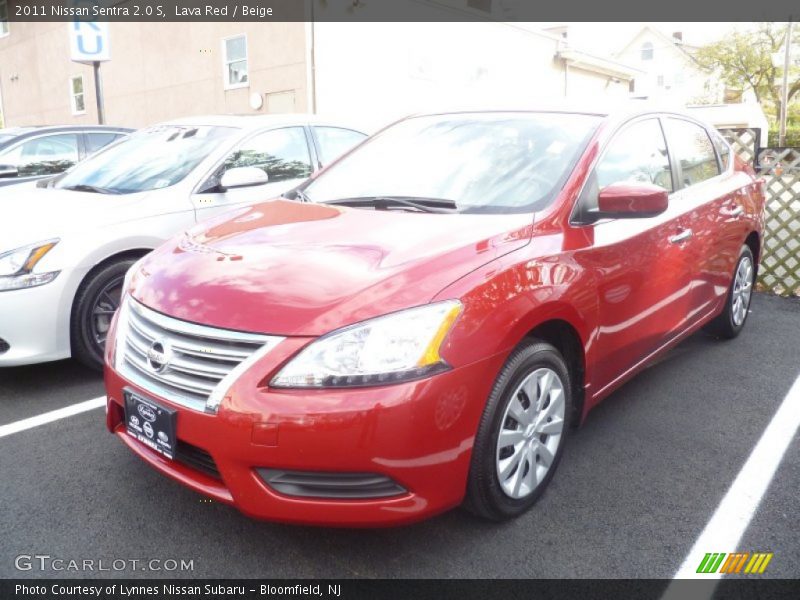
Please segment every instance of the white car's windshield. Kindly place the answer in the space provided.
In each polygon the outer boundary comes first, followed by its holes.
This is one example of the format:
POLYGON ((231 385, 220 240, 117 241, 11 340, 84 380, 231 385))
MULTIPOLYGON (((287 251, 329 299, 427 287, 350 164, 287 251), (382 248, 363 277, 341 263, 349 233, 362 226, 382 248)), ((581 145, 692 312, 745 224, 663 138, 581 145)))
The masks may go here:
POLYGON ((446 211, 494 213, 524 212, 541 209, 553 200, 601 119, 591 115, 556 113, 472 113, 427 116, 411 118, 396 124, 362 145, 308 185, 303 191, 306 198, 314 202, 350 203, 356 206, 412 206, 422 202, 446 211))
POLYGON ((83 162, 78 164, 58 181, 55 187, 80 191, 117 194, 126 194, 168 187, 181 181, 224 140, 236 132, 236 128, 201 126, 161 126, 140 131, 83 162))

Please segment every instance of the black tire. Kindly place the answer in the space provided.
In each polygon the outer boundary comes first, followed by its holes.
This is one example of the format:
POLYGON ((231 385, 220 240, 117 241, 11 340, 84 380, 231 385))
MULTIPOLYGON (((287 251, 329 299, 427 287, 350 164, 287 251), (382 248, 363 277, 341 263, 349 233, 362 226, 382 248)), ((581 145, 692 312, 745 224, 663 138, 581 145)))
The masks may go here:
POLYGON ((741 249, 736 264, 728 291, 725 304, 722 312, 705 326, 705 330, 713 335, 725 339, 732 339, 739 335, 746 322, 753 289, 755 284, 756 269, 753 255, 749 246, 745 244, 741 249), (737 293, 737 274, 744 261, 748 261, 751 266, 750 293, 745 303, 743 316, 738 324, 734 309, 737 293))
POLYGON ((512 353, 499 375, 489 396, 478 430, 473 448, 464 507, 472 513, 490 520, 501 521, 517 517, 529 509, 541 496, 553 476, 560 460, 568 432, 573 410, 570 373, 563 358, 554 346, 535 339, 523 343, 512 353), (510 416, 505 413, 521 384, 538 369, 548 369, 558 375, 563 391, 563 427, 549 469, 544 476, 524 498, 514 498, 504 491, 498 474, 501 451, 497 446, 501 428, 507 427, 510 416))
POLYGON ((114 312, 119 305, 124 277, 127 271, 135 263, 135 258, 120 260, 101 266, 90 272, 80 286, 73 304, 70 335, 72 356, 88 367, 102 372, 105 343, 104 333, 106 333, 114 312))

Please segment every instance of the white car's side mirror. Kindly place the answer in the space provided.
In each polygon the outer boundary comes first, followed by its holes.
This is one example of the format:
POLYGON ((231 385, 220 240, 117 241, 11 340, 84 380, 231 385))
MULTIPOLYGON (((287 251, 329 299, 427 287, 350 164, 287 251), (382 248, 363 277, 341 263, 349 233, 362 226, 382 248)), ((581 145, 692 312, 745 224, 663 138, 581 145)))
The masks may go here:
POLYGON ((238 167, 227 170, 223 175, 220 181, 220 187, 224 190, 236 188, 256 186, 266 184, 269 179, 267 173, 262 169, 255 167, 238 167))
POLYGON ((17 177, 18 173, 17 167, 13 165, 0 164, 0 177, 17 177))

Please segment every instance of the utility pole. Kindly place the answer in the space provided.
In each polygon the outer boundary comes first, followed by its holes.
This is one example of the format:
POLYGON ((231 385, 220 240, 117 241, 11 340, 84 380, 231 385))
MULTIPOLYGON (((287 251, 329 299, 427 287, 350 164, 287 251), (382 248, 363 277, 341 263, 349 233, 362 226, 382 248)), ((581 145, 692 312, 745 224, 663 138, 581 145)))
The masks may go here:
POLYGON ((93 66, 95 90, 98 124, 102 125, 105 124, 104 99, 103 94, 102 81, 100 71, 100 61, 93 61, 93 66))
POLYGON ((780 117, 779 142, 779 146, 785 146, 786 127, 788 108, 788 78, 791 61, 791 47, 793 23, 790 19, 787 25, 785 44, 785 50, 783 72, 782 93, 780 117))

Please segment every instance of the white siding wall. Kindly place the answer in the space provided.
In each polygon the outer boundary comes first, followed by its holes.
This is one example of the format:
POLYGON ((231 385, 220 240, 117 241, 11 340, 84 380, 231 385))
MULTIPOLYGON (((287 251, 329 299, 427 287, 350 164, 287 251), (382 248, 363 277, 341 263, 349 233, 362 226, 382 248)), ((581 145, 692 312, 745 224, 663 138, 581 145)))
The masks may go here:
MULTIPOLYGON (((317 109, 320 114, 344 114, 369 120, 376 126, 411 113, 474 106, 492 106, 502 108, 524 108, 540 103, 553 103, 565 97, 563 62, 554 59, 558 41, 551 37, 531 32, 519 26, 498 23, 316 23, 315 28, 317 109)), ((570 95, 594 97, 596 93, 627 94, 628 82, 608 83, 608 77, 581 70, 570 70, 570 95)))

